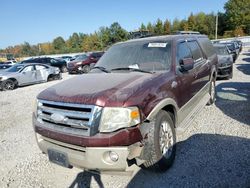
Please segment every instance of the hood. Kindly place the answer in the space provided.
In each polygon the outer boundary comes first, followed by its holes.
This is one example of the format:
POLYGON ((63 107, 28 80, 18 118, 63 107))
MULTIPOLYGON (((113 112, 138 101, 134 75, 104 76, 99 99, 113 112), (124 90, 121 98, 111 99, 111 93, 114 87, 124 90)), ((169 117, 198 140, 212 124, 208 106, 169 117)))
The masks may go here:
POLYGON ((233 63, 233 59, 232 55, 218 55, 218 63, 219 65, 224 64, 232 64, 233 63))
POLYGON ((91 73, 84 75, 77 76, 71 79, 62 82, 45 90, 38 95, 38 99, 48 100, 53 101, 73 103, 86 104, 96 105, 101 106, 123 106, 128 99, 146 83, 151 80, 157 75, 153 74, 149 74, 133 72, 128 73, 91 73))

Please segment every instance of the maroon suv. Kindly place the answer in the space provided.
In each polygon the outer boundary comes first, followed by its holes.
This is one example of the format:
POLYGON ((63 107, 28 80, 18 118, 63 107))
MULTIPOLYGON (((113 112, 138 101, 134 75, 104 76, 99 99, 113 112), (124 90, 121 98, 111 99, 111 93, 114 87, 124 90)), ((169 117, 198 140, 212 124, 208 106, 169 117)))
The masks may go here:
POLYGON ((72 61, 67 64, 68 72, 71 73, 87 73, 91 70, 90 69, 91 64, 95 64, 100 58, 104 53, 105 52, 96 52, 92 53, 79 55, 76 59, 72 61))
POLYGON ((37 106, 33 116, 33 123, 36 134, 37 143, 41 150, 48 155, 50 161, 68 168, 75 166, 84 169, 107 171, 124 171, 129 170, 129 165, 134 164, 150 169, 162 171, 170 167, 174 160, 176 151, 176 136, 186 128, 205 104, 213 104, 215 97, 215 84, 217 72, 217 56, 211 43, 205 35, 170 35, 132 40, 113 45, 101 58, 89 74, 64 81, 41 92, 37 98, 37 106))

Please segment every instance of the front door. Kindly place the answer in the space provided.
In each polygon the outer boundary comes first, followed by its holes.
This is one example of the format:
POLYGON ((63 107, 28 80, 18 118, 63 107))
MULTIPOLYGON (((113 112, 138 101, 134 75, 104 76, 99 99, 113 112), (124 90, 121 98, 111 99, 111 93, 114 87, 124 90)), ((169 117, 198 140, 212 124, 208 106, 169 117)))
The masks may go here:
POLYGON ((29 65, 25 67, 21 72, 20 78, 19 81, 19 85, 25 85, 33 83, 37 81, 36 78, 36 70, 35 72, 34 67, 33 65, 29 65))

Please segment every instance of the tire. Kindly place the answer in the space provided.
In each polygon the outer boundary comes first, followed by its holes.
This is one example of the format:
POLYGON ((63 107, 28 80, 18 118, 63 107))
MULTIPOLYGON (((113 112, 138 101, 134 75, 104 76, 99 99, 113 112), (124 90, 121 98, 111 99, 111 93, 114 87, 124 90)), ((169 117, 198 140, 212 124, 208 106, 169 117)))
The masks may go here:
POLYGON ((64 64, 61 68, 61 72, 64 73, 68 72, 67 71, 67 68, 64 64))
POLYGON ((148 141, 145 145, 144 148, 144 154, 147 159, 144 163, 143 162, 142 168, 158 172, 166 171, 169 167, 170 168, 174 161, 176 152, 176 135, 173 121, 170 114, 168 112, 161 110, 157 115, 155 120, 154 125, 151 126, 148 135, 148 141))
POLYGON ((54 79, 53 76, 54 75, 49 75, 47 79, 47 82, 52 81, 54 79))
POLYGON ((82 72, 84 73, 88 73, 90 70, 90 66, 88 65, 84 65, 82 68, 82 72))
POLYGON ((229 74, 228 79, 232 79, 233 77, 233 70, 232 68, 230 75, 229 74))
POLYGON ((207 104, 208 105, 210 105, 214 104, 215 100, 216 94, 215 81, 216 83, 215 79, 213 79, 210 81, 210 85, 209 92, 210 98, 207 104))
POLYGON ((15 89, 16 85, 16 83, 12 80, 9 79, 5 81, 2 83, 2 88, 4 91, 11 90, 15 89))

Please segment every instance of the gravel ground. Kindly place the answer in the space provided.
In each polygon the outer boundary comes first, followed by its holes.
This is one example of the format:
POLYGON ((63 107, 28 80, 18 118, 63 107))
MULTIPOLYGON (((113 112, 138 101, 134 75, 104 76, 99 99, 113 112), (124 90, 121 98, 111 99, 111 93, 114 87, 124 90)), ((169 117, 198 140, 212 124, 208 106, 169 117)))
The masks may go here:
MULTIPOLYGON (((38 93, 46 88, 59 82, 57 81, 25 87, 19 88, 13 91, 4 92, 0 92, 0 187, 112 187, 222 187, 250 187, 250 51, 245 49, 242 53, 234 66, 234 77, 230 80, 222 80, 217 82, 217 100, 215 105, 211 106, 206 106, 182 135, 178 135, 177 152, 177 156, 174 165, 166 173, 152 173, 132 166, 134 173, 132 176, 103 174, 92 174, 75 168, 71 169, 67 169, 50 163, 45 155, 41 153, 36 144, 31 121, 31 114, 35 98, 38 93)), ((64 80, 72 76, 64 74, 64 80)))

